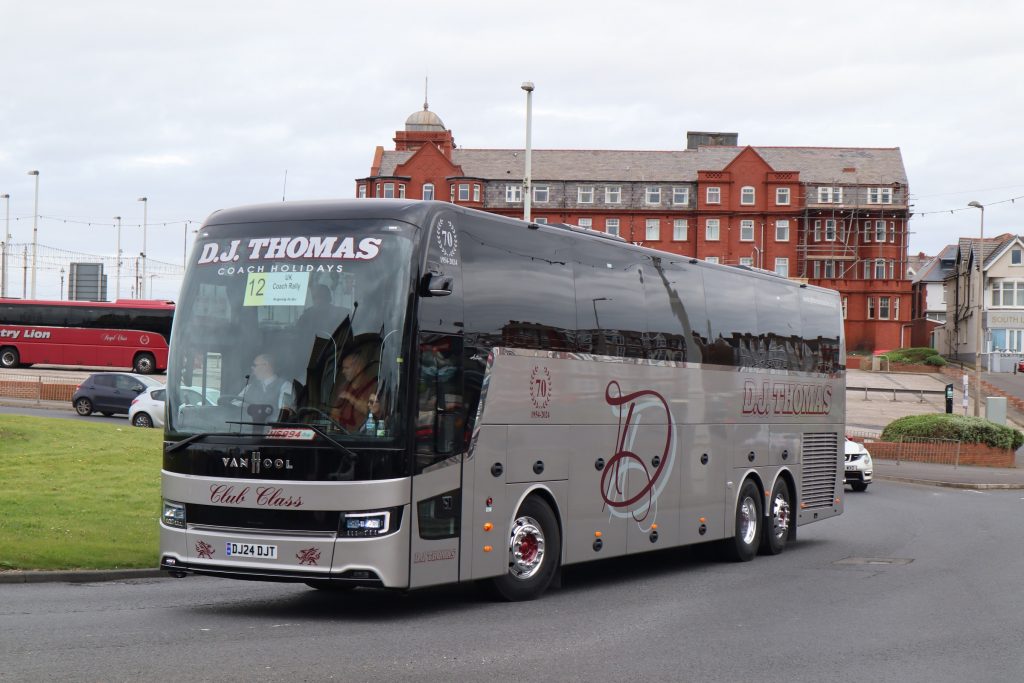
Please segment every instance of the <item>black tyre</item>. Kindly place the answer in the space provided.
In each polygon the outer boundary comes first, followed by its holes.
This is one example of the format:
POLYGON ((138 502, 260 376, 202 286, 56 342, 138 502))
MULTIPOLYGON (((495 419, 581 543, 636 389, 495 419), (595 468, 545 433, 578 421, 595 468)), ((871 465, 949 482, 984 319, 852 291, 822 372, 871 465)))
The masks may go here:
POLYGON ((89 398, 81 397, 74 402, 74 408, 79 415, 86 416, 91 415, 93 411, 93 406, 89 398))
POLYGON ((549 505, 539 497, 531 496, 523 502, 507 535, 508 569, 505 575, 492 580, 491 586, 498 597, 508 601, 532 600, 540 596, 548 588, 556 574, 560 563, 561 539, 557 520, 549 505))
POLYGON ((137 412, 133 418, 132 423, 134 426, 139 427, 150 428, 154 426, 152 418, 146 412, 137 412))
POLYGON ((20 357, 18 352, 15 348, 9 347, 3 347, 0 351, 0 367, 7 368, 17 368, 20 363, 20 357))
POLYGON ((744 562, 752 560, 756 555, 761 539, 761 530, 763 523, 761 499, 762 495, 757 486, 752 480, 748 479, 743 483, 738 496, 735 515, 735 534, 733 538, 726 540, 725 550, 728 558, 735 561, 744 562))
POLYGON ((793 515, 792 498, 789 486, 785 480, 780 478, 775 485, 768 503, 767 517, 761 537, 760 552, 765 555, 776 555, 782 553, 787 544, 793 522, 793 515))
POLYGON ((852 482, 851 485, 853 491, 860 492, 864 492, 868 487, 868 483, 862 482, 852 482))
POLYGON ((155 359, 152 354, 144 352, 136 355, 133 362, 133 371, 139 374, 150 374, 154 372, 156 368, 155 359))

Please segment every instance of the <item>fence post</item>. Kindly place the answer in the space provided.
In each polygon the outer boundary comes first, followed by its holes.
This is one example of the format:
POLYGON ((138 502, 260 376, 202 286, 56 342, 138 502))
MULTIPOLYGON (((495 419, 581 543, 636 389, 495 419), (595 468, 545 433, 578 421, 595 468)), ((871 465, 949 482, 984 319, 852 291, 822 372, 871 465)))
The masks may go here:
POLYGON ((954 466, 955 469, 957 469, 959 464, 959 459, 961 444, 962 443, 959 439, 957 442, 956 453, 956 458, 954 466))
POLYGON ((896 456, 896 461, 897 467, 899 467, 903 448, 903 441, 904 437, 901 435, 897 443, 896 456))
POLYGON ((41 405, 42 393, 43 378, 41 375, 37 377, 37 398, 36 396, 37 404, 41 405))

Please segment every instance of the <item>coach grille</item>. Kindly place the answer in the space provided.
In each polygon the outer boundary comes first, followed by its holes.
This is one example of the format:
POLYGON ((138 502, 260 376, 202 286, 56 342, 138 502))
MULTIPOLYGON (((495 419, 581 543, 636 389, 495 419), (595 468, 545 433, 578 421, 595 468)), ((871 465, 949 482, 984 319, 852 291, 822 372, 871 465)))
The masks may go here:
POLYGON ((803 435, 802 504, 808 508, 828 507, 832 506, 836 497, 836 487, 839 458, 839 441, 837 433, 807 433, 803 435))
POLYGON ((325 511, 272 510, 251 508, 233 508, 222 506, 189 504, 185 507, 188 524, 200 526, 285 531, 338 532, 341 513, 325 511))

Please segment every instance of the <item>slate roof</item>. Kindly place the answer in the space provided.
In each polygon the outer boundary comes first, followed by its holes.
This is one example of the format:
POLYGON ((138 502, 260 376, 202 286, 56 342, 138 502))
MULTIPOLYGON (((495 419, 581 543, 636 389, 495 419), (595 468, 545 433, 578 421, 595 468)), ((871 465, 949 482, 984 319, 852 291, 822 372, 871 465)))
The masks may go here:
MULTIPOLYGON (((982 252, 985 266, 989 266, 994 256, 1004 245, 1016 238, 1013 234, 1006 233, 1004 234, 990 238, 985 238, 982 252)), ((967 258, 969 253, 972 257, 972 259, 977 258, 979 240, 974 238, 960 238, 958 244, 958 261, 967 258)))
POLYGON ((912 280, 913 283, 923 282, 930 283, 941 283, 955 269, 955 260, 959 249, 959 245, 947 245, 934 257, 930 260, 918 271, 916 276, 912 280), (941 266, 942 260, 950 261, 954 261, 949 268, 944 270, 941 266))
MULTIPOLYGON (((532 150, 532 178, 536 181, 611 181, 696 182, 698 171, 721 171, 746 147, 742 146, 711 146, 690 150, 667 151, 603 150, 532 150)), ((752 147, 775 171, 799 171, 803 183, 868 184, 890 185, 894 183, 907 184, 907 179, 900 148, 762 147, 752 147)), ((451 162, 462 167, 465 176, 490 180, 522 178, 524 173, 524 149, 454 149, 451 162)), ((380 176, 394 175, 395 168, 414 155, 412 151, 383 151, 380 176)))

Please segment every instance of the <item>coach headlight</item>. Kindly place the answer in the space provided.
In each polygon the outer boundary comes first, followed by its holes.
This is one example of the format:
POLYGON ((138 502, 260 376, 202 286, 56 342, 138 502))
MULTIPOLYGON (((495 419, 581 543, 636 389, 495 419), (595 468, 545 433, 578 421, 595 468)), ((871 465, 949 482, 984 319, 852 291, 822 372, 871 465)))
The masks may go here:
POLYGON ((163 500, 163 504, 162 521, 166 526, 184 529, 186 526, 186 514, 185 505, 167 500, 163 500))
POLYGON ((397 529, 399 518, 398 510, 393 509, 369 512, 347 513, 342 516, 340 533, 341 537, 356 538, 371 538, 386 535, 397 529))

